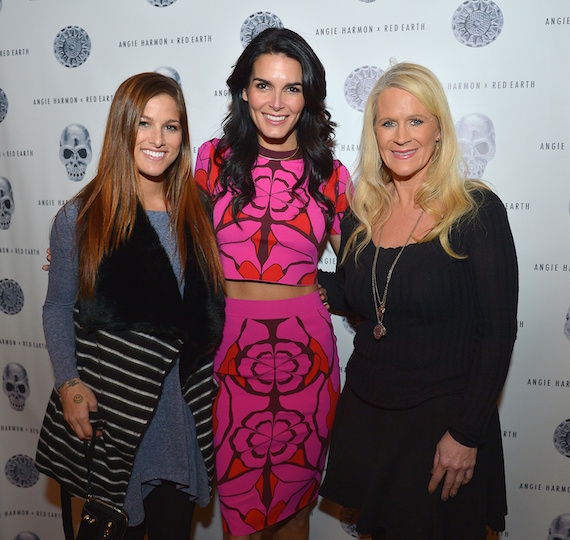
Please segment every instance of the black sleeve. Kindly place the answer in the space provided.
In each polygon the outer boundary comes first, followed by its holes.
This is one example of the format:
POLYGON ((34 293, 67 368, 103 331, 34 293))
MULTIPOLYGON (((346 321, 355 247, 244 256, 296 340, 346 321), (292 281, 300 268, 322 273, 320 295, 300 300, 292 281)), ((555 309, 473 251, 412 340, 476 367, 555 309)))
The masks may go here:
POLYGON ((483 442, 489 420, 495 408, 507 375, 517 330, 518 276, 518 268, 514 242, 504 206, 498 197, 490 191, 485 191, 478 213, 466 231, 463 241, 467 250, 467 262, 471 266, 472 282, 474 288, 476 307, 475 326, 476 336, 471 355, 471 365, 467 382, 464 406, 456 424, 450 427, 450 433, 458 442, 473 447, 483 442))

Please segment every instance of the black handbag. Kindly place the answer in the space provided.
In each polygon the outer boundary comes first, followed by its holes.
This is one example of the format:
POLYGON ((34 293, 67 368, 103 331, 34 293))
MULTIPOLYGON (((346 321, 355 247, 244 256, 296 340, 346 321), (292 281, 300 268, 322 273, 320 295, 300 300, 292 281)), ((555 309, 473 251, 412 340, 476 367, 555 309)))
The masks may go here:
MULTIPOLYGON (((128 526, 128 516, 123 510, 113 505, 94 497, 91 493, 92 488, 91 477, 91 468, 96 438, 96 432, 100 427, 98 418, 90 412, 90 417, 93 421, 93 434, 90 442, 85 441, 85 451, 88 474, 87 483, 88 497, 83 507, 80 525, 77 536, 75 540, 122 540, 128 526)), ((62 485, 61 489, 62 509, 62 516, 66 540, 74 540, 71 509, 71 499, 69 494, 62 485)))
POLYGON ((126 531, 128 524, 128 517, 124 511, 103 501, 90 496, 85 503, 82 510, 82 517, 76 540, 122 540, 126 531))

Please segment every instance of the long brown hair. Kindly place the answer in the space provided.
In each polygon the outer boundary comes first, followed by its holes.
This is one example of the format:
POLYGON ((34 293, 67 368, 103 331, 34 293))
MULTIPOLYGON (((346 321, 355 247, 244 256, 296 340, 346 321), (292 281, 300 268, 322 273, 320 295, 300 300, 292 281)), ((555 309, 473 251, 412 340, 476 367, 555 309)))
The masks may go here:
POLYGON ((134 75, 122 83, 115 94, 111 104, 96 176, 74 197, 80 202, 76 226, 79 263, 79 298, 93 297, 98 268, 104 257, 124 243, 131 235, 135 221, 137 205, 142 202, 142 194, 138 180, 138 172, 134 159, 134 149, 140 119, 149 100, 160 95, 168 95, 175 100, 180 117, 182 140, 179 156, 165 173, 164 195, 172 226, 177 236, 181 266, 184 271, 188 248, 186 229, 192 232, 195 255, 203 260, 202 271, 208 276, 216 288, 223 283, 223 274, 216 241, 208 215, 200 201, 199 193, 191 171, 191 154, 186 106, 181 88, 173 79, 157 73, 150 72, 134 75))

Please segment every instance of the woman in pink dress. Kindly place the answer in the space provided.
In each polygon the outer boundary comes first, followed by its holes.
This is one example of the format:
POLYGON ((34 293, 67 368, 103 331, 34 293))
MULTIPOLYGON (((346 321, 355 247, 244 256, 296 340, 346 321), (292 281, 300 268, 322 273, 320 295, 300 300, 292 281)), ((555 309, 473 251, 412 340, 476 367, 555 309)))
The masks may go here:
POLYGON ((326 90, 324 69, 314 52, 301 36, 287 29, 267 29, 251 41, 238 60, 227 82, 233 99, 220 138, 205 143, 199 150, 195 172, 196 181, 214 198, 214 225, 227 284, 226 322, 222 342, 215 359, 215 377, 220 386, 214 409, 214 442, 216 453, 216 470, 224 530, 228 538, 261 538, 261 531, 271 527, 275 539, 308 539, 310 505, 317 497, 339 390, 339 369, 335 338, 329 314, 319 297, 316 280, 318 259, 327 239, 338 248, 340 218, 346 207, 345 188, 349 171, 332 156, 334 125, 324 104, 326 90))

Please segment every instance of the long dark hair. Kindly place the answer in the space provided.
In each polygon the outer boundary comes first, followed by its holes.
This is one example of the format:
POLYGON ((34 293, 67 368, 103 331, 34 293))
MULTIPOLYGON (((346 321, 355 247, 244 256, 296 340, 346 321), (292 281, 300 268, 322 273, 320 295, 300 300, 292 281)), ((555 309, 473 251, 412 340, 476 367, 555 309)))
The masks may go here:
POLYGON ((208 216, 199 199, 199 192, 191 173, 191 155, 186 107, 181 87, 172 79, 157 73, 148 72, 135 75, 123 82, 116 92, 110 107, 97 174, 74 198, 81 202, 76 225, 79 250, 79 297, 93 297, 98 268, 104 257, 117 248, 131 235, 135 220, 137 206, 142 199, 134 157, 134 150, 138 126, 146 104, 151 98, 162 95, 170 96, 176 103, 180 118, 182 141, 179 156, 165 173, 164 194, 166 206, 171 216, 172 225, 177 235, 181 265, 184 270, 188 246, 185 231, 191 230, 194 241, 194 250, 205 262, 204 274, 209 275, 213 284, 223 283, 223 274, 215 239, 208 216))
POLYGON ((253 198, 254 192, 252 169, 258 154, 259 145, 256 127, 250 115, 248 103, 242 99, 242 91, 249 86, 254 63, 259 56, 266 54, 282 54, 299 62, 302 68, 302 83, 305 105, 296 127, 296 137, 304 162, 304 172, 294 189, 299 188, 307 176, 309 193, 316 201, 325 207, 327 214, 327 225, 331 224, 334 213, 333 203, 320 192, 319 187, 333 174, 333 142, 335 123, 330 120, 330 114, 325 107, 326 90, 325 69, 313 50, 301 36, 289 29, 269 28, 257 35, 248 45, 238 59, 227 83, 232 99, 229 112, 223 123, 223 135, 216 152, 216 159, 220 166, 220 183, 223 189, 221 195, 229 191, 233 194, 232 211, 234 218, 253 198))

